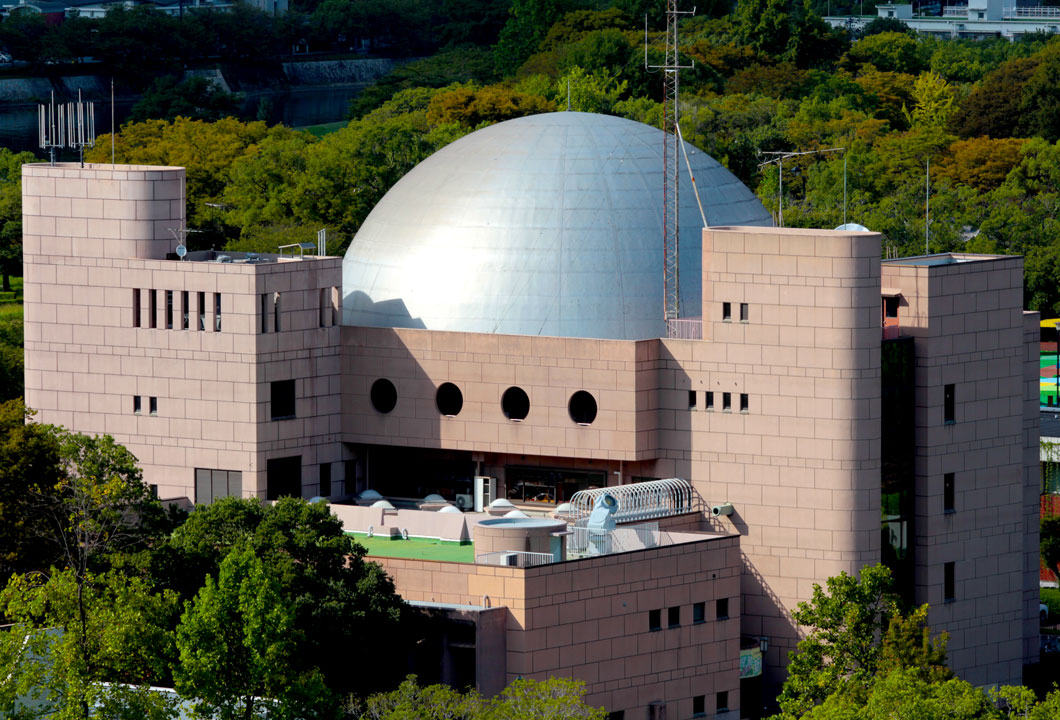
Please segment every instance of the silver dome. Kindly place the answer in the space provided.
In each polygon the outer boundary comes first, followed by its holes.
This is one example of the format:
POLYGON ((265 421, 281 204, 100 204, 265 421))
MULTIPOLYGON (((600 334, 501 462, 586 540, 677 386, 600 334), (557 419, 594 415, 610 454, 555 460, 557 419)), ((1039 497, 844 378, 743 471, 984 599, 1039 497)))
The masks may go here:
MULTIPOLYGON (((621 339, 643 339, 665 335, 662 317, 662 131, 622 118, 586 113, 562 112, 529 116, 486 127, 443 148, 406 174, 373 209, 350 245, 343 262, 343 324, 492 333, 621 339)), ((697 186, 711 225, 772 225, 770 214, 738 179, 709 156, 686 143, 697 186)), ((682 159, 680 264, 682 316, 699 316, 701 306, 701 219, 682 159)))

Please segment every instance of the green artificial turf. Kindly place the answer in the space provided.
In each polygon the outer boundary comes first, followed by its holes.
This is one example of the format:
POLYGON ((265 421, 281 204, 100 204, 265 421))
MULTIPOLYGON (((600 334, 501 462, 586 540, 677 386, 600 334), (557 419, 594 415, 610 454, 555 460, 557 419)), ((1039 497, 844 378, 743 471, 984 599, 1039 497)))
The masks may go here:
POLYGON ((370 538, 361 533, 348 533, 359 544, 365 547, 368 555, 383 557, 473 563, 475 558, 474 547, 471 543, 461 543, 419 538, 412 538, 408 540, 374 537, 370 538))

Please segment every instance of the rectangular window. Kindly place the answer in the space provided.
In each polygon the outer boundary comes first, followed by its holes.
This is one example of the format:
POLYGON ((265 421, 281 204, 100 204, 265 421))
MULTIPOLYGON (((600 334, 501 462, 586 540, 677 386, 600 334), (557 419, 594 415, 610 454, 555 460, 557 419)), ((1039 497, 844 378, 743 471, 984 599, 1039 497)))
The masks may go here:
POLYGON ((133 410, 134 414, 141 414, 142 410, 141 396, 137 395, 138 396, 133 396, 133 410))
POLYGON ((198 331, 206 331, 206 295, 204 291, 197 292, 198 308, 198 331))
POLYGON ((295 393, 295 381, 293 380, 275 381, 271 383, 271 420, 291 418, 295 417, 296 412, 295 393))
POLYGON ((648 709, 648 720, 666 720, 666 705, 665 701, 659 700, 649 702, 648 709))
POLYGON ((676 606, 668 608, 668 626, 672 628, 680 626, 680 606, 676 606))
POLYGON ((955 385, 951 384, 944 385, 944 423, 955 423, 955 385))
POLYGON ((613 711, 608 714, 607 720, 625 720, 624 710, 617 711, 613 711))
POLYGON ((150 415, 155 416, 158 414, 158 398, 153 396, 149 398, 149 411, 150 415))
POLYGON ((158 499, 158 484, 149 484, 149 491, 152 498, 158 499))
POLYGON ((745 323, 749 321, 749 303, 740 303, 740 321, 745 323))
POLYGON ((332 287, 331 290, 332 316, 332 326, 338 325, 341 311, 341 299, 339 289, 338 287, 332 287))
POLYGON ((301 455, 288 457, 268 459, 266 465, 266 500, 276 500, 283 496, 302 497, 301 468, 301 455))
POLYGON ((182 328, 184 330, 188 330, 190 326, 190 299, 188 291, 181 291, 181 298, 182 328))
POLYGON ((241 471, 231 471, 195 468, 195 504, 207 504, 225 497, 242 497, 241 471))
POLYGON ((944 513, 955 513, 955 473, 946 473, 944 476, 944 513))
POLYGON ((955 602, 955 562, 947 562, 944 566, 944 602, 955 602))
POLYGON ((705 393, 705 409, 709 411, 714 409, 714 394, 711 390, 705 393))
POLYGON ((692 620, 693 624, 697 624, 705 622, 705 603, 703 602, 693 603, 692 610, 692 620))
POLYGON ((153 329, 157 328, 157 292, 155 289, 151 289, 149 295, 149 327, 153 329))
POLYGON ((723 321, 731 321, 731 302, 722 302, 722 317, 723 321))
POLYGON ((728 598, 716 599, 716 619, 720 620, 729 618, 728 598))
POLYGON ((745 393, 740 393, 740 412, 745 413, 749 411, 749 395, 745 393))
POLYGON ((173 329, 174 306, 173 308, 174 301, 173 291, 169 290, 165 290, 165 329, 173 329))
POLYGON ((897 297, 888 297, 884 299, 884 317, 890 319, 898 318, 899 301, 897 297))
POLYGON ((731 393, 725 391, 722 396, 723 411, 731 411, 731 393))
POLYGON ((705 695, 693 696, 692 709, 693 717, 700 717, 705 716, 705 695))
POLYGON ((318 494, 323 497, 327 497, 331 495, 332 490, 331 471, 331 463, 322 463, 320 466, 320 479, 318 491, 318 494))
POLYGON ((214 293, 215 331, 220 332, 222 328, 221 293, 214 293))
POLYGON ((140 289, 133 289, 132 310, 133 308, 133 327, 141 327, 141 294, 140 289))
POLYGON ((323 328, 327 326, 327 320, 328 302, 326 289, 322 288, 319 291, 319 327, 323 328))
POLYGON ((661 609, 649 610, 649 615, 648 622, 650 631, 656 631, 661 629, 661 609))
POLYGON ((281 329, 280 316, 281 309, 280 308, 280 293, 276 292, 273 296, 273 331, 278 333, 281 329))
POLYGON ((696 409, 697 405, 697 392, 694 390, 690 390, 688 393, 688 406, 690 410, 696 409))
POLYGON ((265 334, 268 333, 268 319, 269 315, 268 308, 268 293, 263 293, 260 297, 261 334, 265 334))
POLYGON ((723 713, 728 712, 728 691, 719 691, 717 694, 717 704, 716 711, 719 713, 723 713))

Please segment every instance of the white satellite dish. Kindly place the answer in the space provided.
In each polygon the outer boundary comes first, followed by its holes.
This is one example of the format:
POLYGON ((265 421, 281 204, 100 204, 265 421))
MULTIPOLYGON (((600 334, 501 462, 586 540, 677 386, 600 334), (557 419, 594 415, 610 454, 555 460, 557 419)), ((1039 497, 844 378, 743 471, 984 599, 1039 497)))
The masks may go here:
POLYGON ((861 224, 853 223, 845 223, 835 228, 836 231, 859 232, 872 232, 867 228, 861 224))

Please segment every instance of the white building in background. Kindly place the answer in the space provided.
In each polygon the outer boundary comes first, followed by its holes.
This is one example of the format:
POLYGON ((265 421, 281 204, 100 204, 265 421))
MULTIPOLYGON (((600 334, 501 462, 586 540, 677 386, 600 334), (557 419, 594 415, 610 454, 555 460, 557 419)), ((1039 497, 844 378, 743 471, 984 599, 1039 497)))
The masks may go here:
POLYGON ((833 27, 861 31, 876 17, 897 19, 919 32, 954 38, 973 38, 1002 37, 1012 40, 1029 33, 1056 33, 1060 27, 1060 7, 1045 6, 1023 7, 1008 4, 1011 0, 969 0, 967 4, 943 5, 941 16, 926 16, 914 17, 911 4, 882 4, 877 6, 878 16, 830 16, 823 19, 833 27))

